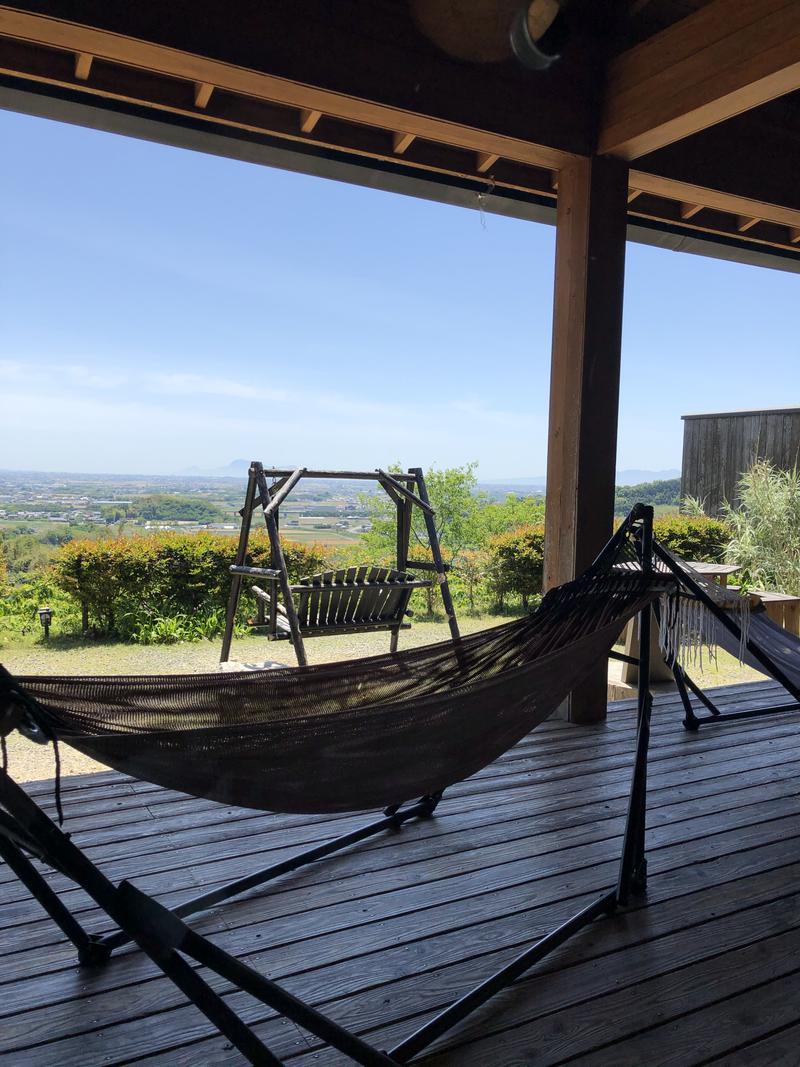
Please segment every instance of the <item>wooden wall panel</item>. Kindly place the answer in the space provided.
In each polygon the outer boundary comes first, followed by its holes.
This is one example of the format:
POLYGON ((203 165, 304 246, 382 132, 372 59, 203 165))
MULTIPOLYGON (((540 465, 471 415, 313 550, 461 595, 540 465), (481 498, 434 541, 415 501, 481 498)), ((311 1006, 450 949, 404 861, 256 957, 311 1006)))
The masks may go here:
POLYGON ((767 459, 778 467, 789 469, 800 464, 800 408, 684 416, 684 436, 681 487, 681 495, 690 495, 704 500, 707 512, 713 515, 720 514, 724 500, 734 503, 738 500, 737 485, 741 476, 756 459, 767 459))

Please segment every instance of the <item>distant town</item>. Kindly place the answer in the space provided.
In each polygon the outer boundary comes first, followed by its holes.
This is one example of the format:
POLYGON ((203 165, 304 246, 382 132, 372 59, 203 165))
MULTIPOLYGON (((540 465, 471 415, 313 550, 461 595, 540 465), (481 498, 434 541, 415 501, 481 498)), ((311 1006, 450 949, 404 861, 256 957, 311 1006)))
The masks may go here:
MULTIPOLYGON (((244 500, 247 464, 237 460, 221 473, 190 473, 174 476, 58 473, 22 471, 0 471, 0 532, 40 534, 49 528, 55 535, 59 526, 71 534, 107 532, 113 534, 177 530, 236 531, 239 525, 238 511, 244 500)), ((294 541, 332 544, 353 542, 370 529, 369 512, 363 496, 377 490, 368 483, 347 481, 307 481, 300 484, 281 508, 281 526, 294 541)), ((620 507, 624 511, 628 503, 622 488, 633 480, 648 481, 648 475, 668 492, 668 497, 653 499, 659 505, 677 505, 678 480, 662 481, 662 477, 673 478, 677 471, 618 471, 620 507)), ((544 492, 544 478, 532 478, 480 483, 479 487, 490 499, 501 500, 511 493, 520 496, 541 496, 544 492)))
MULTIPOLYGON (((33 534, 48 526, 64 526, 87 531, 101 527, 123 528, 126 533, 181 529, 190 530, 236 531, 239 524, 238 510, 243 504, 245 477, 179 476, 129 476, 0 471, 0 528, 25 526, 33 534)), ((308 482, 297 488, 281 510, 282 525, 296 541, 352 542, 369 528, 367 510, 361 500, 364 484, 344 482, 308 482)))

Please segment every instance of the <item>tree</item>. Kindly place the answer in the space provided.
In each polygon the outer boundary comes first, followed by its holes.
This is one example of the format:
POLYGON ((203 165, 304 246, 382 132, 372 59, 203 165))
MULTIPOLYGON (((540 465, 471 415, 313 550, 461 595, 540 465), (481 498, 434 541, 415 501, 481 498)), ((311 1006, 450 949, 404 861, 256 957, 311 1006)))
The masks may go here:
POLYGON ((469 611, 474 614, 477 610, 477 596, 489 572, 491 562, 489 553, 482 548, 464 550, 461 554, 455 568, 455 573, 459 579, 466 597, 469 611))
MULTIPOLYGON (((460 556, 467 549, 475 546, 481 539, 479 512, 486 498, 477 492, 476 462, 458 467, 428 470, 425 477, 430 502, 435 512, 434 522, 443 557, 451 566, 457 564, 460 556)), ((363 544, 371 559, 388 565, 396 559, 396 508, 382 490, 378 493, 362 494, 361 500, 368 512, 372 528, 363 536, 363 544)), ((423 553, 423 558, 430 558, 430 542, 422 510, 415 506, 412 511, 411 556, 415 554, 414 548, 423 553)), ((432 586, 427 592, 427 606, 429 615, 433 612, 436 590, 432 586)), ((389 471, 397 473, 401 468, 395 464, 389 471)))
POLYGON ((478 519, 480 525, 481 543, 499 534, 527 525, 543 523, 544 519, 545 502, 543 497, 530 495, 521 497, 511 493, 502 501, 487 501, 479 508, 478 519))

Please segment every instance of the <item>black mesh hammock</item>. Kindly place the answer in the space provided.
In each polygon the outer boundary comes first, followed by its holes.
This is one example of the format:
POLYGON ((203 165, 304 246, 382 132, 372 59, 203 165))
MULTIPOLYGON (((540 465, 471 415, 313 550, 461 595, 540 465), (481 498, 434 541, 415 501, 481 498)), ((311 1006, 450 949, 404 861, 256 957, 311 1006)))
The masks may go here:
POLYGON ((159 785, 229 804, 277 812, 326 813, 390 806, 414 796, 435 793, 489 764, 549 716, 610 650, 627 621, 666 589, 664 576, 646 575, 636 566, 628 520, 590 570, 579 579, 550 592, 534 615, 451 642, 353 661, 259 672, 168 676, 104 677, 21 677, 6 685, 6 705, 15 706, 15 692, 25 694, 29 726, 115 769, 159 785))

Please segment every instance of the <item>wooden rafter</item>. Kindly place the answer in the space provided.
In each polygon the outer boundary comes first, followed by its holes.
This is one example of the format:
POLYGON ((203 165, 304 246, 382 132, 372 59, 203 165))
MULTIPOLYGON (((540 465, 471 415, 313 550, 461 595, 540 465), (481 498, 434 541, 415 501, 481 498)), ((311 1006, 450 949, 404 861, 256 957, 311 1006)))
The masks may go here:
POLYGON ((75 59, 75 66, 74 70, 75 78, 79 80, 86 81, 89 77, 93 60, 93 55, 86 53, 77 53, 75 59))
POLYGON ((393 149, 394 153, 400 155, 406 152, 415 139, 414 134, 404 133, 395 133, 393 135, 393 149))
POLYGON ((684 221, 691 219, 703 209, 703 204, 698 204, 682 203, 680 209, 680 216, 684 221))
POLYGON ((215 86, 205 82, 196 82, 195 87, 194 101, 197 108, 205 108, 208 104, 215 86))
POLYGON ((789 228, 789 235, 790 243, 795 244, 800 244, 800 227, 796 228, 789 228))
POLYGON ((308 109, 301 109, 300 116, 300 126, 301 132, 308 134, 313 131, 322 117, 322 112, 318 110, 308 109))
POLYGON ((760 221, 758 218, 745 216, 737 216, 736 228, 739 233, 745 233, 748 231, 760 221))
MULTIPOLYGON (((770 222, 789 227, 800 227, 800 210, 756 200, 750 198, 699 186, 640 170, 631 170, 631 184, 645 193, 675 201, 690 208, 709 209, 770 222)), ((681 212, 681 218, 692 217, 697 211, 692 211, 687 217, 681 212)))
MULTIPOLYGON (((551 147, 321 88, 100 29, 0 6, 0 38, 72 53, 87 52, 109 64, 117 64, 127 69, 186 82, 212 84, 221 93, 299 110, 317 111, 335 118, 434 141, 476 153, 489 154, 534 166, 557 168, 574 159, 574 155, 551 147)), ((74 85, 73 77, 31 69, 25 75, 53 84, 74 85)), ((125 92, 114 93, 106 89, 100 95, 129 99, 125 92)), ((0 72, 19 73, 4 63, 0 57, 0 72)), ((167 109, 180 114, 181 108, 173 104, 167 109)))
POLYGON ((476 168, 479 173, 486 173, 496 164, 499 158, 499 154, 488 152, 478 152, 477 157, 476 168))
POLYGON ((620 55, 609 65, 603 118, 599 139, 599 151, 632 160, 800 87, 800 3, 790 0, 713 0, 701 9, 620 55))

